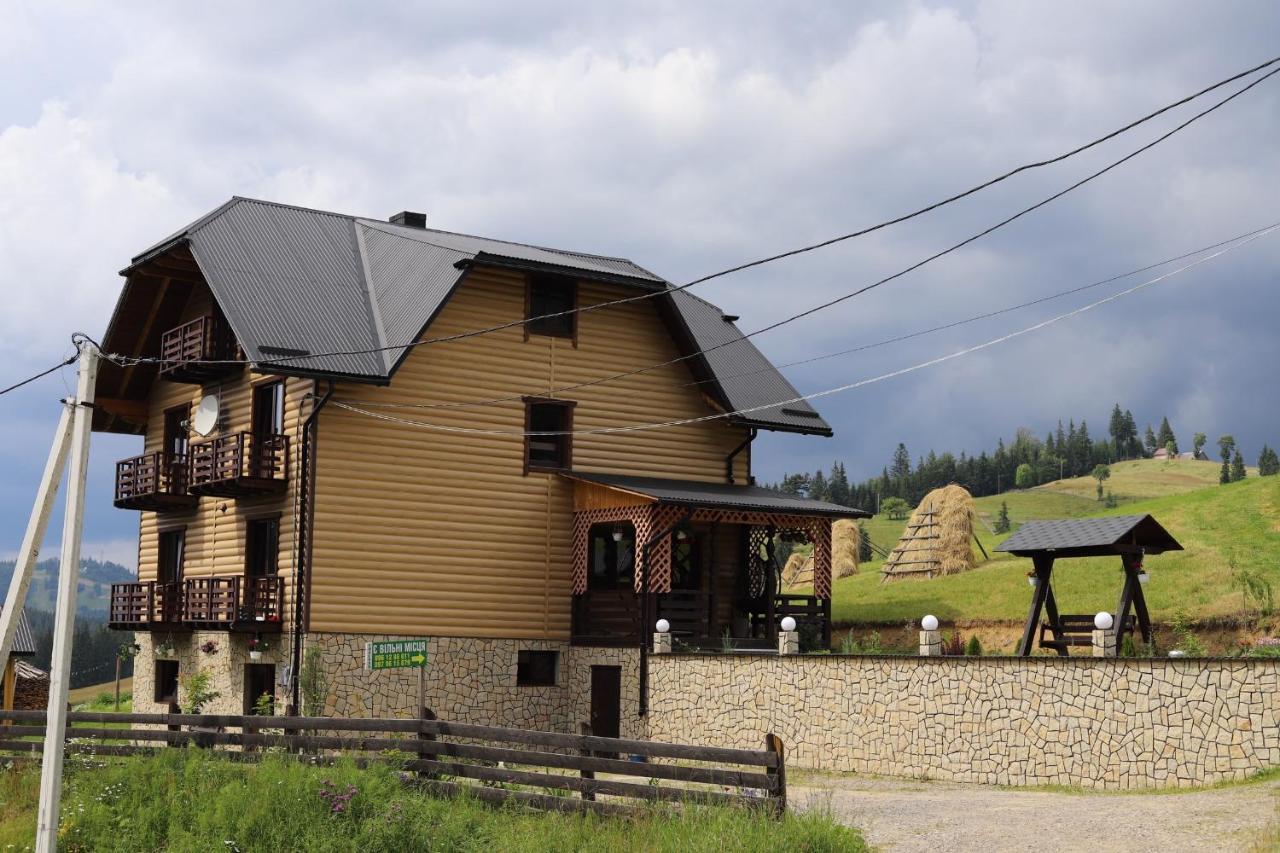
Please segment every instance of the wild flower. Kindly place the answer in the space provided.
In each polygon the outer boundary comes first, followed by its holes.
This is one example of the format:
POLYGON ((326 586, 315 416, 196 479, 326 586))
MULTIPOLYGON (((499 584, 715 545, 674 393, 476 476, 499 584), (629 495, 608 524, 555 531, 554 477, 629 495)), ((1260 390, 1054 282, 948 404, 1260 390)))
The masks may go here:
POLYGON ((319 797, 329 805, 332 817, 345 813, 358 792, 354 785, 348 785, 344 790, 328 779, 322 779, 319 797))

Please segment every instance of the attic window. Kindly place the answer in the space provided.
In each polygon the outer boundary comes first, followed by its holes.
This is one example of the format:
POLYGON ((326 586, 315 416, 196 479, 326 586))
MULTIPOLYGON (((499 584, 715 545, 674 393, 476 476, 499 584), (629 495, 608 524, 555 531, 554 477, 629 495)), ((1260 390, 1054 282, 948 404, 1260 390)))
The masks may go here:
POLYGON ((576 281, 559 276, 534 272, 527 277, 525 328, 526 338, 530 335, 576 338, 576 313, 565 313, 575 311, 577 300, 576 281))

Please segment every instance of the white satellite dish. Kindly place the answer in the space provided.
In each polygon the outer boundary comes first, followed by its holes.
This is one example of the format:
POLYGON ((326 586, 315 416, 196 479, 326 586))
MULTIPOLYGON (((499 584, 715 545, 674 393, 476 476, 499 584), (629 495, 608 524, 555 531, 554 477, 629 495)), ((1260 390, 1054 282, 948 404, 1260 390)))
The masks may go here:
POLYGON ((195 433, 201 436, 207 436, 214 431, 218 421, 220 410, 219 398, 214 395, 204 395, 196 407, 196 411, 192 419, 192 427, 195 433))

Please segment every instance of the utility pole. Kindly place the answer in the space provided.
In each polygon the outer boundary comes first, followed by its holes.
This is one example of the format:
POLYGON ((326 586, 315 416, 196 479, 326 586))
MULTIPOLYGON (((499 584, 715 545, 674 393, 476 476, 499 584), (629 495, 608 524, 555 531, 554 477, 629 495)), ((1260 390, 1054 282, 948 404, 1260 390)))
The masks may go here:
POLYGON ((99 357, 97 346, 80 340, 76 397, 71 403, 70 460, 60 559, 57 604, 55 613, 49 696, 38 811, 36 846, 37 853, 56 853, 67 714, 67 705, 83 520, 84 490, 88 464, 92 410, 99 357))

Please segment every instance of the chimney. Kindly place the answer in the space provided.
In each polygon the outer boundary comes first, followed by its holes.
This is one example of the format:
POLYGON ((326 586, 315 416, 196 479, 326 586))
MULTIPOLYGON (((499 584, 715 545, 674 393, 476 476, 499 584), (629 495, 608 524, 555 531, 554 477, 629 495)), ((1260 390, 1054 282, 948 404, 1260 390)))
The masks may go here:
POLYGON ((426 228, 426 213, 410 211, 402 211, 393 215, 389 219, 390 223, 403 226, 424 229, 426 228))

